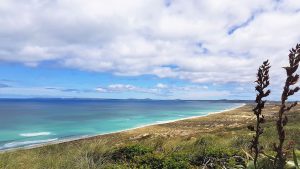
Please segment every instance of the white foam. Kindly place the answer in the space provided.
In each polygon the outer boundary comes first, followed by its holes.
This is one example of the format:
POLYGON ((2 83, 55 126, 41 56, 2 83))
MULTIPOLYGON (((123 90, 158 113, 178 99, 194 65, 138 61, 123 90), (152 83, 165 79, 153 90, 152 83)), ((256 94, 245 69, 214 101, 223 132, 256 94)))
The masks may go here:
POLYGON ((52 133, 50 132, 37 132, 33 133, 21 133, 20 136, 29 137, 42 136, 49 135, 52 133))
POLYGON ((162 121, 155 121, 156 124, 166 123, 174 121, 172 120, 164 120, 162 121))
POLYGON ((12 142, 4 144, 1 148, 0 146, 0 149, 12 148, 16 147, 25 146, 37 144, 51 142, 51 141, 55 141, 59 138, 55 138, 53 139, 37 140, 28 141, 18 142, 12 142))

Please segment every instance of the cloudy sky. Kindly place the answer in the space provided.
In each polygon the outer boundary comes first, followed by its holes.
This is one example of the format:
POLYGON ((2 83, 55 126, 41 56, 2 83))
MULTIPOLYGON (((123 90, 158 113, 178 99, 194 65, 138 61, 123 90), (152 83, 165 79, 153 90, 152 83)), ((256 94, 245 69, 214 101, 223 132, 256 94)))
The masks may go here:
POLYGON ((120 0, 29 0, 25 1, 13 0, 0 0, 0 97, 73 97, 96 98, 138 98, 173 99, 255 99, 254 84, 256 69, 264 60, 269 59, 272 65, 271 74, 272 95, 270 99, 279 99, 285 73, 281 67, 287 65, 287 56, 290 49, 300 42, 300 0, 294 0, 120 0))

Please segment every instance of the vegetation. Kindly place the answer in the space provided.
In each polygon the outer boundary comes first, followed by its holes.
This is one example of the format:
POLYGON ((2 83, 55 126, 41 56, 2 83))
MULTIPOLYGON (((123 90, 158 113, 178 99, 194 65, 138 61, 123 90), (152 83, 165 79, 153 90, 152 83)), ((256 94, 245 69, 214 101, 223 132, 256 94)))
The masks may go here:
POLYGON ((258 70, 258 77, 256 89, 258 92, 256 99, 256 105, 249 104, 241 108, 227 112, 194 119, 190 119, 166 124, 157 125, 120 133, 115 133, 97 137, 25 150, 20 150, 0 153, 0 168, 9 169, 27 169, 52 168, 75 169, 79 168, 90 169, 102 168, 107 169, 139 168, 144 169, 169 169, 202 168, 259 168, 263 169, 274 168, 299 168, 298 163, 300 155, 300 107, 295 103, 287 103, 287 99, 299 90, 299 87, 291 88, 299 79, 299 75, 294 75, 298 67, 300 60, 300 45, 297 45, 295 49, 292 49, 289 58, 289 67, 285 67, 287 74, 287 78, 279 105, 275 103, 266 104, 262 99, 270 94, 270 90, 264 91, 269 84, 269 64, 267 60, 258 70), (254 152, 254 159, 246 150, 250 147, 254 152), (273 143, 279 138, 279 145, 273 143), (255 131, 254 137, 250 131, 255 131), (256 117, 252 116, 253 111, 256 117), (253 123, 257 125, 248 125, 253 123))
MULTIPOLYGON (((161 125, 162 130, 158 130, 153 126, 147 128, 160 135, 149 134, 149 136, 132 138, 140 133, 144 133, 145 130, 139 130, 135 133, 117 133, 99 137, 52 145, 26 150, 19 150, 0 154, 0 168, 9 169, 28 169, 53 168, 76 169, 82 168, 87 169, 106 168, 104 169, 121 168, 159 168, 171 169, 198 168, 244 168, 252 160, 245 152, 249 146, 252 135, 246 127, 245 119, 237 119, 238 121, 233 120, 234 114, 247 118, 251 117, 251 107, 254 105, 249 105, 232 112, 211 115, 207 117, 161 125), (173 132, 173 127, 177 129, 185 128, 191 123, 191 130, 196 130, 199 124, 202 124, 201 128, 205 127, 204 122, 208 125, 220 124, 220 129, 216 125, 217 130, 210 131, 204 130, 199 133, 193 133, 184 136, 180 135, 168 136, 160 132, 169 129, 173 132), (221 124, 227 123, 222 120, 228 120, 232 123, 225 127, 221 124), (236 123, 241 125, 232 125, 236 123), (231 116, 232 119, 226 118, 231 116)), ((264 133, 260 138, 260 145, 264 146, 264 150, 266 154, 275 155, 272 145, 277 138, 277 131, 274 125, 274 117, 276 109, 280 107, 273 105, 267 105, 264 111, 266 123, 262 124, 264 128, 264 133)), ((298 105, 296 111, 291 111, 286 114, 290 119, 289 123, 285 126, 286 139, 295 141, 295 152, 299 159, 300 131, 300 113, 298 105)), ((267 166, 269 161, 264 158, 260 158, 258 162, 260 166, 267 166), (265 160, 265 163, 260 162, 265 160)), ((293 160, 292 154, 287 156, 287 160, 293 160)), ((251 122, 255 122, 255 118, 251 122)))

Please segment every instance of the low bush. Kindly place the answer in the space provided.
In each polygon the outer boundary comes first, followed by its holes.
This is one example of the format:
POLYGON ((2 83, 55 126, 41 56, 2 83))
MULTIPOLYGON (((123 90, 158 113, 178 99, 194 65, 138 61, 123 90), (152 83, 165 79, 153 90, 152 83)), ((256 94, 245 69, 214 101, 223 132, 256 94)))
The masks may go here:
POLYGON ((111 155, 112 160, 116 161, 125 160, 132 160, 137 156, 139 156, 144 155, 148 153, 152 153, 153 150, 150 148, 140 145, 130 145, 118 149, 114 151, 111 155))
POLYGON ((191 168, 191 164, 190 166, 188 155, 179 153, 175 153, 173 154, 168 156, 164 156, 160 154, 148 154, 144 156, 139 159, 139 166, 142 166, 143 168, 160 169, 186 169, 191 168))

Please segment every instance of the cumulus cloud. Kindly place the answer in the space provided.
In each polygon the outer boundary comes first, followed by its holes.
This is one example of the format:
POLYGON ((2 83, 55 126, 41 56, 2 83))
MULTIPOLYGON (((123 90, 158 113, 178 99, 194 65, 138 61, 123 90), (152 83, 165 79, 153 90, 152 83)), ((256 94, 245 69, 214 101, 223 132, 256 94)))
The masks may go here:
POLYGON ((96 89, 86 88, 79 88, 55 87, 25 87, 4 85, 0 84, 0 97, 15 97, 15 96, 28 98, 29 97, 50 97, 55 98, 59 97, 66 98, 121 98, 126 99, 131 98, 146 99, 144 98, 163 99, 186 99, 190 100, 205 99, 222 99, 233 96, 237 98, 243 98, 243 94, 239 88, 230 91, 226 89, 218 88, 208 90, 208 86, 199 85, 195 84, 195 85, 190 84, 188 85, 168 85, 161 83, 148 87, 144 87, 136 85, 128 84, 123 84, 119 83, 117 84, 112 84, 95 88, 96 89), (238 92, 238 96, 234 96, 237 94, 238 92))
MULTIPOLYGON (((62 0, 58 1, 46 0, 30 0, 26 1, 8 0, 1 0, 0 5, 0 35, 1 39, 0 46, 0 61, 7 62, 16 62, 31 66, 36 66, 45 61, 52 61, 63 67, 74 68, 87 71, 108 72, 121 76, 155 75, 162 78, 168 77, 190 81, 196 83, 207 83, 249 82, 256 78, 254 72, 262 61, 269 58, 273 66, 271 70, 272 78, 278 78, 284 75, 280 69, 287 61, 288 50, 300 40, 299 24, 300 16, 300 2, 292 0, 277 1, 271 0, 264 1, 258 0, 225 1, 211 0, 188 1, 182 0, 171 1, 151 0, 130 0, 126 1, 118 0, 92 0, 88 1, 78 0, 62 0)), ((116 85, 110 86, 102 90, 136 90, 140 89, 133 86, 116 85)))
POLYGON ((150 88, 141 87, 129 84, 110 84, 110 85, 102 87, 99 87, 95 89, 97 92, 104 93, 113 93, 118 92, 116 93, 123 92, 128 92, 143 93, 147 93, 157 95, 165 95, 167 91, 167 88, 165 91, 161 90, 163 88, 158 87, 158 86, 150 88))
POLYGON ((157 96, 154 98, 175 99, 212 99, 225 98, 226 96, 230 96, 231 93, 229 91, 216 89, 212 90, 208 90, 208 86, 196 85, 187 85, 181 86, 173 85, 169 86, 165 84, 161 83, 158 83, 157 85, 150 87, 144 87, 136 86, 128 84, 113 84, 106 86, 99 87, 95 89, 97 92, 104 93, 118 93, 123 92, 144 93, 150 94, 153 96, 157 96))
POLYGON ((137 89, 137 87, 132 85, 126 84, 112 84, 108 86, 107 89, 109 89, 111 91, 132 91, 137 89))
POLYGON ((161 83, 159 83, 155 86, 158 88, 159 88, 163 89, 168 87, 168 85, 161 83))
POLYGON ((106 89, 99 87, 95 89, 97 92, 106 92, 106 89))

